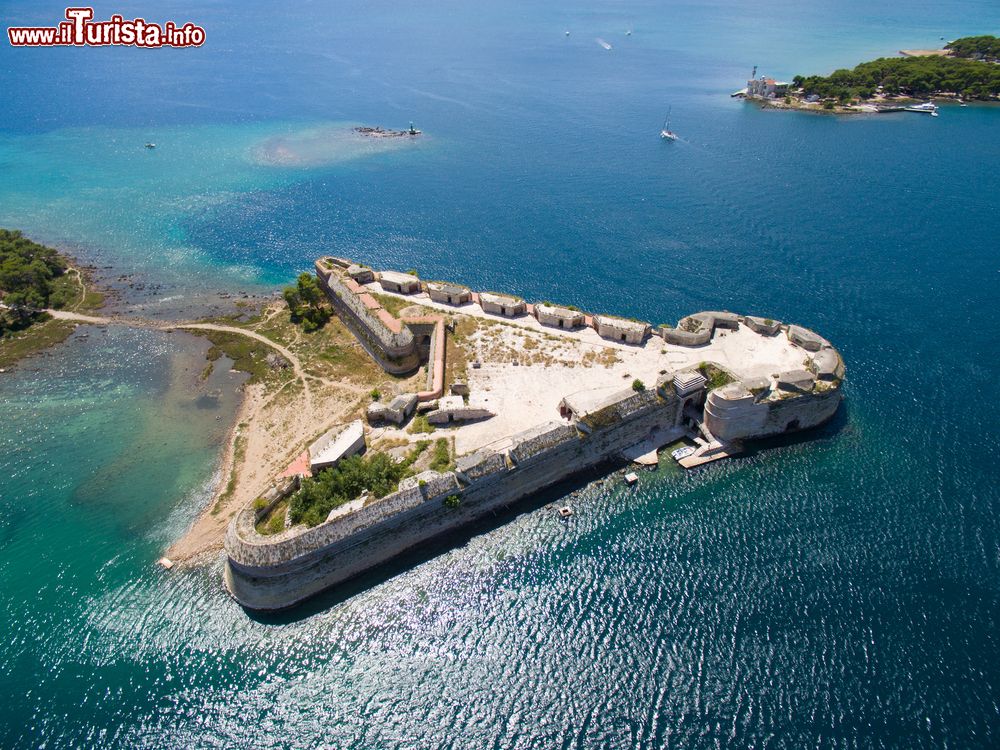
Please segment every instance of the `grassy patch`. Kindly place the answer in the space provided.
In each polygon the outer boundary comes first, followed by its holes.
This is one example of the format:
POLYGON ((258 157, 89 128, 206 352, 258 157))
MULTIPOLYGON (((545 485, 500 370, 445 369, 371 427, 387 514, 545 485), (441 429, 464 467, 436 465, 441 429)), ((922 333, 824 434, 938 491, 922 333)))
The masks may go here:
POLYGON ((608 369, 620 361, 617 351, 611 348, 606 348, 598 351, 592 350, 585 352, 580 359, 580 363, 586 367, 591 367, 597 365, 602 365, 608 369))
POLYGON ((279 502, 268 515, 261 519, 255 526, 256 531, 260 534, 265 536, 277 534, 284 530, 285 526, 285 517, 290 502, 286 499, 279 502))
POLYGON ((266 360, 267 356, 273 351, 269 346, 255 339, 239 334, 223 331, 188 329, 188 331, 206 337, 212 344, 206 355, 209 362, 215 362, 224 355, 233 360, 233 368, 247 373, 251 376, 248 382, 260 382, 273 373, 266 360))
POLYGON ((435 426, 429 423, 425 415, 417 415, 412 419, 411 423, 407 429, 407 432, 411 434, 428 434, 434 432, 435 426))
POLYGON ((9 367, 20 359, 48 348, 65 340, 76 329, 72 322, 51 319, 46 316, 46 320, 34 324, 27 328, 20 331, 0 336, 0 368, 9 367))
POLYGON ((372 293, 372 295, 387 312, 399 319, 401 310, 413 304, 410 300, 385 294, 377 293, 372 293))
POLYGON ((701 373, 707 379, 706 390, 710 391, 728 384, 734 382, 734 378, 726 371, 709 362, 700 362, 697 368, 701 373))
POLYGON ((232 496, 235 490, 238 468, 245 457, 247 445, 247 440, 246 436, 242 434, 242 430, 246 425, 242 423, 239 427, 241 434, 238 434, 234 443, 233 460, 226 486, 224 490, 219 496, 211 511, 211 515, 217 515, 232 496))
POLYGON ((451 466, 451 455, 449 443, 446 438, 440 438, 435 441, 433 454, 429 469, 440 472, 447 471, 451 466))
POLYGON ((464 316, 457 318, 453 333, 446 335, 445 382, 446 386, 456 382, 467 382, 468 370, 470 338, 478 329, 478 323, 475 318, 464 316))

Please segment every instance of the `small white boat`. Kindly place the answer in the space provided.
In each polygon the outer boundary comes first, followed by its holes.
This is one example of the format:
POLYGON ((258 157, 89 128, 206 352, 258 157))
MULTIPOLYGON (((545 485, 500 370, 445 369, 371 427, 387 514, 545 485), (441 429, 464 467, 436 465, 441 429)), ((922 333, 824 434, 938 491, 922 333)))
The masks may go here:
POLYGON ((668 108, 668 113, 661 131, 660 135, 663 140, 675 141, 679 140, 679 136, 669 128, 670 111, 668 108))
POLYGON ((558 512, 561 517, 566 518, 573 516, 573 509, 569 506, 564 506, 560 508, 559 507, 558 512))
POLYGON ((639 476, 633 472, 628 472, 624 477, 625 482, 630 486, 638 482, 639 476))
POLYGON ((696 450, 696 448, 692 446, 686 446, 674 450, 671 454, 672 457, 676 462, 694 454, 696 450))
POLYGON ((144 145, 146 149, 154 149, 156 148, 156 144, 152 142, 148 142, 144 145))
POLYGON ((904 111, 936 115, 938 107, 932 101, 918 104, 906 106, 904 107, 904 111))

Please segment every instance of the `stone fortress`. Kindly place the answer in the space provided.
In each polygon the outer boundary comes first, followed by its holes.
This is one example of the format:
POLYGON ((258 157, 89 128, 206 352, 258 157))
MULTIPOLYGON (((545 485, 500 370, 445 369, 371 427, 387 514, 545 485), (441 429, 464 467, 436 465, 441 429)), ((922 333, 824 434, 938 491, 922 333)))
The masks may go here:
POLYGON ((655 465, 657 448, 686 438, 694 451, 677 461, 687 469, 740 452, 743 441, 814 427, 830 419, 840 405, 844 363, 830 343, 810 330, 768 319, 725 312, 702 312, 682 318, 674 328, 608 315, 595 315, 548 303, 531 304, 513 295, 474 291, 455 283, 422 281, 414 275, 371 269, 341 258, 325 257, 316 261, 316 272, 336 313, 385 372, 399 376, 427 368, 425 389, 387 396, 366 408, 367 429, 360 420, 334 429, 312 444, 309 466, 325 467, 366 448, 366 431, 406 435, 399 428, 419 414, 452 434, 457 457, 452 471, 425 471, 403 480, 396 491, 380 499, 363 496, 334 509, 325 522, 311 528, 292 526, 268 537, 257 532, 255 524, 298 486, 297 477, 285 475, 259 500, 236 515, 226 535, 225 586, 249 610, 275 610, 290 607, 427 541, 468 524, 584 470, 617 459, 655 465), (445 383, 446 337, 463 314, 502 330, 502 335, 541 336, 549 348, 569 347, 570 356, 586 358, 586 351, 610 353, 619 366, 593 367, 587 380, 581 370, 551 366, 517 367, 518 362, 474 360, 466 382, 445 383), (397 317, 384 308, 375 295, 391 295, 418 303, 425 314, 397 317), (645 375, 647 381, 628 380, 633 374, 645 375))

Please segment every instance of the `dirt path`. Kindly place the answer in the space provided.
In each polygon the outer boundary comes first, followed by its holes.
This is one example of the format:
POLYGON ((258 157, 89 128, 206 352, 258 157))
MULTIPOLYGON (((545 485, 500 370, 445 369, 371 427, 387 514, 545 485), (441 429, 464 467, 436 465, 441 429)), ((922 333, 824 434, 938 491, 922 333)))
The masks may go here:
POLYGON ((303 385, 306 408, 312 412, 313 400, 308 378, 298 358, 288 349, 263 335, 251 330, 225 325, 205 323, 183 323, 181 324, 173 324, 169 327, 180 329, 208 330, 233 333, 246 336, 264 343, 277 351, 290 363, 297 378, 303 385))
POLYGON ((291 364, 294 373, 303 386, 307 407, 312 408, 312 395, 307 376, 297 356, 285 347, 259 333, 245 328, 209 323, 185 322, 163 322, 140 318, 95 316, 61 310, 47 310, 53 318, 64 320, 97 325, 120 325, 166 331, 178 329, 191 330, 205 330, 232 333, 252 338, 270 347, 279 353, 291 364))

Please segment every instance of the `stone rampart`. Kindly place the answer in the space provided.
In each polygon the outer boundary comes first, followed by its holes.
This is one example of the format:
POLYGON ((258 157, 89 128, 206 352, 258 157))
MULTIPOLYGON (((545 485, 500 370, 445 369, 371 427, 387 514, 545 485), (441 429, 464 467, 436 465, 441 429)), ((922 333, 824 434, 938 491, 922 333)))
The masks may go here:
POLYGON ((285 608, 373 567, 426 540, 454 530, 570 476, 616 456, 624 448, 646 439, 653 429, 673 426, 679 401, 654 397, 653 407, 632 411, 620 420, 584 436, 568 423, 552 423, 514 437, 511 452, 522 457, 519 463, 496 453, 484 453, 477 459, 460 463, 465 482, 452 472, 409 481, 408 486, 349 515, 339 517, 311 529, 293 529, 272 537, 259 536, 253 528, 252 514, 240 513, 231 524, 226 538, 227 560, 225 578, 230 592, 248 608, 268 610, 285 608), (459 497, 458 507, 450 507, 442 501, 452 495, 459 497))
POLYGON ((689 315, 679 320, 675 329, 661 326, 657 330, 667 343, 688 347, 702 346, 709 343, 716 328, 737 329, 741 318, 732 312, 706 311, 689 315))
POLYGON ((810 373, 798 372, 779 375, 780 390, 774 393, 767 387, 751 381, 736 382, 714 390, 708 394, 704 411, 704 425, 712 435, 723 441, 763 438, 783 433, 814 427, 829 419, 836 410, 841 398, 841 390, 835 387, 818 390, 813 389, 814 382, 810 373), (811 389, 804 390, 808 382, 811 389))
POLYGON ((365 347, 386 371, 395 374, 403 374, 411 372, 419 366, 420 360, 413 334, 407 327, 399 325, 397 330, 392 330, 378 314, 384 312, 379 308, 373 309, 364 303, 359 295, 361 287, 352 280, 343 278, 338 270, 339 264, 324 262, 329 259, 319 259, 314 266, 331 303, 341 318, 355 334, 365 347))

